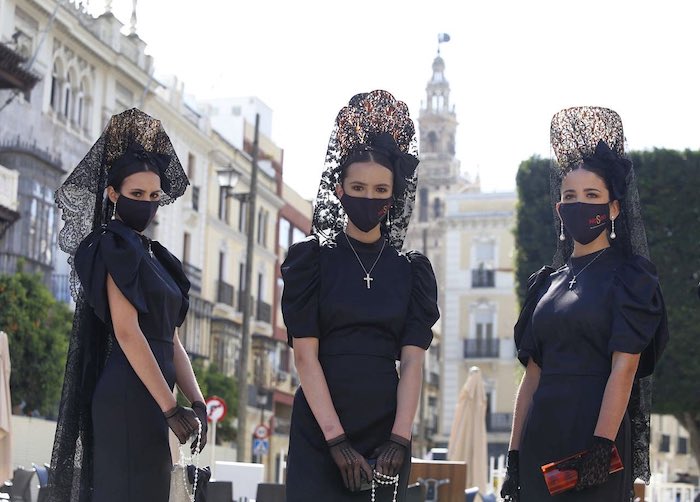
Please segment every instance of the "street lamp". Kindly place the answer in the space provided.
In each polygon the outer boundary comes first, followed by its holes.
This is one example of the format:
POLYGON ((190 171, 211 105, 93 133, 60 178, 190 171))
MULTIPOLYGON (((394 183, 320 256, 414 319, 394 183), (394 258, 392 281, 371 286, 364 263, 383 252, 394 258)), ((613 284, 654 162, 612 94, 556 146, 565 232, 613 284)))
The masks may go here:
POLYGON ((248 193, 233 193, 233 189, 240 179, 240 173, 231 166, 217 170, 217 178, 220 185, 226 192, 226 198, 232 197, 248 203, 246 255, 244 284, 245 288, 241 293, 241 307, 243 312, 241 342, 241 349, 239 354, 238 375, 238 411, 237 458, 239 462, 245 462, 245 453, 246 439, 248 435, 247 418, 248 390, 248 371, 250 355, 250 342, 251 334, 250 329, 252 309, 250 303, 254 251, 255 221, 255 212, 257 192, 259 129, 260 116, 256 113, 251 165, 251 176, 250 189, 248 193))

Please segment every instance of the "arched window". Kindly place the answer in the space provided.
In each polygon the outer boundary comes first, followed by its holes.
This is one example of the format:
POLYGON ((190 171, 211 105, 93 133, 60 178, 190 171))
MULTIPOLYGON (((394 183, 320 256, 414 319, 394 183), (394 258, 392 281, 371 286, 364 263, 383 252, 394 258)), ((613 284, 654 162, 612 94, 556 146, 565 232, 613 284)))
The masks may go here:
POLYGON ((54 111, 58 111, 62 108, 60 106, 61 102, 62 78, 62 66, 59 60, 54 62, 52 72, 51 85, 51 89, 50 106, 54 111))
POLYGON ((72 85, 70 72, 66 78, 66 82, 64 88, 63 99, 63 113, 64 117, 69 118, 70 114, 72 98, 72 90, 71 85, 72 85))

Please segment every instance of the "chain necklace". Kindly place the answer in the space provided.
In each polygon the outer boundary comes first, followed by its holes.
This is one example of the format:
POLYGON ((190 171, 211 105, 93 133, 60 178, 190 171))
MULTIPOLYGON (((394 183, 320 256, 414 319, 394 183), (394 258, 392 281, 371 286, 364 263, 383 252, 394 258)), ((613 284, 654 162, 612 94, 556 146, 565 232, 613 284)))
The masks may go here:
POLYGON ((371 276, 371 274, 378 262, 381 256, 386 245, 386 240, 385 238, 381 249, 372 267, 368 271, 365 267, 356 251, 346 233, 344 233, 346 239, 349 245, 366 275, 363 280, 366 281, 367 289, 371 289, 371 282, 374 280, 371 276))
POLYGON ((569 281, 569 289, 571 290, 577 282, 577 277, 586 270, 586 268, 598 259, 608 248, 604 248, 587 264, 577 273, 574 273, 573 264, 570 265, 570 268, 573 274, 573 277, 571 281, 569 281))

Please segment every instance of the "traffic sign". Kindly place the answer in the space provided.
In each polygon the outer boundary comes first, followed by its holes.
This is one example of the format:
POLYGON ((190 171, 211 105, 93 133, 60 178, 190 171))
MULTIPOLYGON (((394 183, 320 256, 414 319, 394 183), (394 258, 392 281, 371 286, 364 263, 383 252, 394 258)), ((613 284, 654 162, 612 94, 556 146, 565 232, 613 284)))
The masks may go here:
POLYGON ((253 444, 253 453, 256 455, 264 455, 268 453, 269 449, 269 439, 254 439, 253 444))
POLYGON ((255 428, 254 433, 254 437, 257 439, 267 439, 270 435, 270 430, 268 426, 264 424, 260 424, 255 428))
POLYGON ((227 412, 226 402, 223 399, 216 396, 212 396, 206 400, 208 422, 216 422, 221 421, 227 412))

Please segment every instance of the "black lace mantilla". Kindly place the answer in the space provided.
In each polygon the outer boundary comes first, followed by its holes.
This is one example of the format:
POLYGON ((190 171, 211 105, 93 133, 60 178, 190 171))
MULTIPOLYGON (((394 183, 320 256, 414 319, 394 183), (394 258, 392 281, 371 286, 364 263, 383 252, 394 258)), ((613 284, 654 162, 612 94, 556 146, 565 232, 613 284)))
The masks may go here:
MULTIPOLYGON (((417 145, 415 135, 415 128, 407 106, 404 102, 396 100, 388 91, 376 90, 368 93, 356 94, 338 114, 330 138, 325 159, 325 165, 314 207, 312 233, 317 236, 321 245, 331 246, 335 244, 335 236, 344 230, 346 218, 345 213, 335 191, 340 179, 340 169, 346 156, 354 149, 367 142, 371 134, 387 133, 391 135, 402 152, 411 154, 417 157, 417 145)), ((405 190, 401 193, 394 193, 394 202, 383 225, 391 245, 401 252, 413 209, 417 184, 417 170, 405 179, 405 190)))

